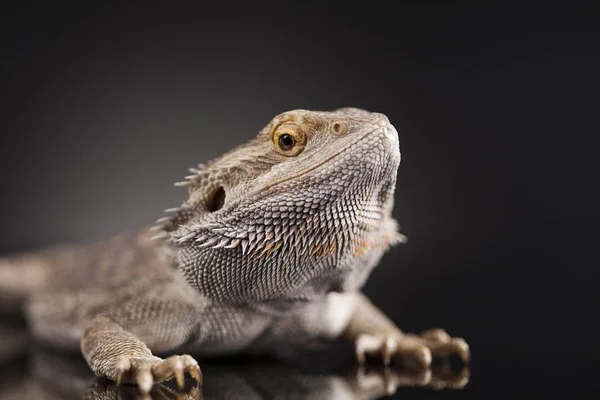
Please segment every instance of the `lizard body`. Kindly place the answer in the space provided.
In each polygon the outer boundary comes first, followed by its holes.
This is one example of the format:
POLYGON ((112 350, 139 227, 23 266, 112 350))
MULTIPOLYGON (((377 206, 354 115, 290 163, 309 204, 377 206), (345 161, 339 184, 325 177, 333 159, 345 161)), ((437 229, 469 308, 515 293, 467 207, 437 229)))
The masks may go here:
POLYGON ((420 369, 429 367, 433 355, 458 352, 466 361, 469 349, 463 339, 451 338, 439 328, 416 335, 404 334, 359 291, 389 246, 404 241, 391 214, 400 156, 398 134, 385 115, 354 108, 344 108, 329 112, 294 110, 277 115, 255 138, 212 161, 191 170, 192 174, 178 185, 188 188, 189 197, 155 226, 121 234, 103 242, 62 247, 39 253, 12 257, 0 261, 0 299, 22 305, 32 332, 40 340, 59 347, 80 349, 94 373, 112 380, 137 383, 143 392, 148 392, 154 382, 174 377, 181 381, 184 370, 200 379, 198 363, 189 355, 159 358, 179 351, 195 354, 274 353, 289 345, 298 347, 316 338, 335 339, 342 336, 355 343, 358 361, 364 362, 366 356, 381 358, 385 364, 397 358, 420 369))

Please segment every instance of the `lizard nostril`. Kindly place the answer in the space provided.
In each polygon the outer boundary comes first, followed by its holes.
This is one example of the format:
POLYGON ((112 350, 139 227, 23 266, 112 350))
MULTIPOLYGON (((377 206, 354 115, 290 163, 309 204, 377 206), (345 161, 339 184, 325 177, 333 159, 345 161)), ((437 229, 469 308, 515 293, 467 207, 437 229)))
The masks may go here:
POLYGON ((219 186, 214 192, 212 192, 207 201, 207 205, 208 211, 213 212, 217 211, 223 207, 226 195, 223 187, 219 186))

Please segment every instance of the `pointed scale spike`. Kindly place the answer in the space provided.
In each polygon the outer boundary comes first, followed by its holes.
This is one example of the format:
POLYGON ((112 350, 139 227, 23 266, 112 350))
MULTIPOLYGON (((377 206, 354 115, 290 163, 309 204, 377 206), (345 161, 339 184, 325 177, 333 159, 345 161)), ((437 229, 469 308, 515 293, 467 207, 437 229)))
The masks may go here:
POLYGON ((264 255, 267 252, 272 248, 273 244, 272 242, 266 242, 263 250, 260 254, 260 255, 264 255))
POLYGON ((207 241, 199 246, 201 248, 209 247, 214 245, 217 243, 218 239, 217 237, 212 237, 214 238, 211 238, 207 241))
POLYGON ((266 254, 266 258, 269 259, 271 258, 274 251, 272 247, 266 254))
POLYGON ((228 245, 224 247, 229 249, 237 247, 240 243, 241 241, 239 239, 235 239, 230 241, 232 242, 228 245))
POLYGON ((248 241, 246 240, 242 240, 241 242, 242 250, 242 254, 245 255, 246 253, 246 252, 248 245, 248 241))
POLYGON ((407 236, 404 235, 398 232, 397 232, 394 238, 397 242, 398 243, 404 244, 408 242, 408 240, 407 236))
POLYGON ((306 219, 306 226, 311 227, 312 227, 313 221, 313 216, 311 216, 306 219))
POLYGON ((283 240, 286 245, 288 241, 293 232, 292 231, 288 231, 283 234, 283 240))
POLYGON ((217 245, 213 246, 213 249, 221 248, 229 244, 230 243, 230 239, 226 238, 223 238, 217 245))
POLYGON ((170 235, 169 234, 165 232, 162 232, 158 234, 151 237, 151 240, 156 240, 166 238, 170 235))
POLYGON ((254 247, 255 247, 256 250, 258 250, 264 247, 265 243, 266 242, 261 241, 257 241, 259 242, 256 242, 254 247))
POLYGON ((206 241, 208 239, 208 235, 204 234, 202 236, 198 237, 195 241, 199 243, 202 242, 206 241))
POLYGON ((188 234, 181 237, 177 239, 177 242, 182 243, 188 241, 196 236, 197 233, 196 232, 192 232, 188 234))
POLYGON ((273 243, 272 241, 268 241, 267 243, 266 241, 265 250, 268 250, 272 248, 273 247, 273 243))
POLYGON ((253 241, 249 242, 248 249, 248 253, 250 253, 255 247, 257 242, 251 242, 253 241))

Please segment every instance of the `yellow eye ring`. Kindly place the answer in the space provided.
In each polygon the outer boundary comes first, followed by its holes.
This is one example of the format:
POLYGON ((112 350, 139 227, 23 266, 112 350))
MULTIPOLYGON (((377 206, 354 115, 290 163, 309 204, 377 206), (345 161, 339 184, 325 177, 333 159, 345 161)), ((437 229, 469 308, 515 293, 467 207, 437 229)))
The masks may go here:
POLYGON ((272 136, 272 141, 276 150, 281 154, 288 156, 295 156, 299 154, 304 150, 306 143, 306 136, 297 125, 290 123, 283 123, 276 128, 272 136))

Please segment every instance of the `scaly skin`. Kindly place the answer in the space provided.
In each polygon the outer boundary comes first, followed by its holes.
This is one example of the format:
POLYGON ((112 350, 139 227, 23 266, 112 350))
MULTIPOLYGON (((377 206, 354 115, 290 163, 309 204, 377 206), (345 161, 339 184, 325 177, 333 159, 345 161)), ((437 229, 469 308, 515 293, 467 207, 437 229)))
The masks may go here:
POLYGON ((334 339, 342 336, 355 343, 358 362, 374 357, 386 364, 399 360, 418 369, 428 369, 433 356, 457 353, 466 361, 469 355, 466 343, 437 329, 417 335, 405 335, 359 291, 388 247, 405 240, 391 214, 400 155, 397 132, 384 115, 354 108, 344 108, 329 112, 294 110, 276 116, 255 138, 196 170, 178 185, 188 187, 189 198, 154 227, 117 236, 105 242, 53 249, 34 255, 25 255, 0 262, 0 296, 23 304, 32 331, 39 340, 61 347, 79 348, 94 373, 119 382, 137 383, 142 392, 148 393, 155 382, 175 377, 180 383, 185 370, 200 379, 198 363, 188 355, 159 358, 181 351, 195 354, 276 353, 316 338, 334 339))

